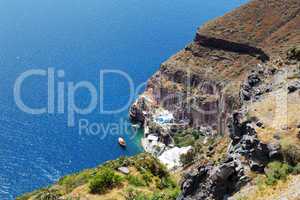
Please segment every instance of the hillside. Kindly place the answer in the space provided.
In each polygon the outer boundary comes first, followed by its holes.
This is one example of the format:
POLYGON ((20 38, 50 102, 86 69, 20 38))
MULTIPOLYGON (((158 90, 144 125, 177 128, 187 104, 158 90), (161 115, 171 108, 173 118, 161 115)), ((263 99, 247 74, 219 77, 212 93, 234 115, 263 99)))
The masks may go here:
POLYGON ((58 200, 62 199, 73 200, 85 199, 92 200, 113 200, 142 199, 147 200, 152 198, 175 199, 179 192, 179 188, 177 186, 176 177, 166 171, 165 167, 158 162, 155 158, 147 154, 141 154, 136 156, 128 158, 120 158, 116 160, 107 162, 96 168, 88 169, 78 173, 63 177, 55 184, 46 188, 42 189, 26 194, 21 197, 17 198, 17 200, 58 200))
MULTIPOLYGON (((186 46, 186 48, 177 53, 161 65, 160 69, 149 81, 145 94, 154 98, 154 100, 168 109, 173 111, 175 115, 182 118, 187 117, 196 125, 197 124, 212 126, 219 131, 225 132, 226 123, 220 113, 228 113, 235 108, 234 105, 240 103, 238 98, 239 90, 231 88, 239 87, 240 83, 251 69, 257 64, 272 59, 276 59, 279 57, 286 57, 286 52, 292 47, 299 46, 300 24, 299 8, 300 2, 296 0, 281 0, 277 1, 273 0, 254 0, 238 9, 206 24, 198 30, 193 42, 186 46), (217 110, 213 115, 202 114, 193 110, 191 99, 197 102, 196 107, 201 110, 208 110, 211 108, 217 110), (177 102, 179 98, 181 104, 176 105, 172 102, 177 102), (191 111, 186 112, 184 111, 191 109, 191 111), (227 106, 222 107, 223 103, 227 106), (234 98, 234 102, 230 101, 234 98)), ((135 114, 132 111, 133 119, 135 114)))
MULTIPOLYGON (((43 195, 50 191, 52 200, 88 197, 88 199, 167 200, 221 200, 227 197, 231 200, 274 199, 282 199, 295 200, 300 198, 299 186, 300 160, 300 0, 253 0, 247 4, 223 16, 209 22, 197 30, 194 40, 182 50, 161 64, 160 68, 149 80, 145 91, 130 108, 129 115, 133 122, 141 124, 144 128, 143 146, 148 154, 142 154, 133 158, 121 159, 106 164, 118 178, 117 184, 104 192, 94 194, 90 187, 92 180, 102 173, 103 166, 63 178, 56 184, 45 190, 41 190, 19 198, 19 200, 42 200, 43 195), (127 167, 133 177, 139 177, 138 181, 119 172, 118 167, 127 167), (168 173, 161 162, 169 168, 168 173), (55 189, 55 196, 51 195, 55 189)), ((102 186, 95 189, 101 191, 102 186)))
MULTIPOLYGON (((181 185, 182 193, 179 199, 222 199, 233 194, 241 189, 245 191, 248 187, 253 189, 252 196, 242 195, 233 199, 243 198, 244 199, 259 198, 259 194, 269 191, 273 191, 273 198, 280 195, 281 191, 292 191, 283 188, 289 184, 285 181, 281 189, 276 188, 277 180, 287 179, 292 182, 298 167, 300 144, 299 82, 300 74, 299 65, 300 27, 300 2, 295 0, 253 0, 247 4, 225 15, 210 22, 199 28, 193 41, 182 50, 163 63, 158 71, 149 80, 146 90, 135 103, 130 110, 130 115, 133 121, 141 123, 146 127, 145 140, 152 134, 160 138, 156 148, 149 140, 144 142, 147 149, 159 155, 165 153, 157 150, 163 147, 167 153, 175 145, 191 146, 192 150, 189 154, 189 161, 193 164, 188 166, 181 185), (173 124, 158 124, 156 118, 164 113, 173 114, 173 124), (282 162, 287 169, 281 177, 276 170, 281 167, 282 162), (258 188, 265 188, 259 193, 255 187, 257 181, 261 182, 258 188), (273 174, 267 172, 275 170, 273 174)), ((267 197, 262 195, 261 199, 267 197)))

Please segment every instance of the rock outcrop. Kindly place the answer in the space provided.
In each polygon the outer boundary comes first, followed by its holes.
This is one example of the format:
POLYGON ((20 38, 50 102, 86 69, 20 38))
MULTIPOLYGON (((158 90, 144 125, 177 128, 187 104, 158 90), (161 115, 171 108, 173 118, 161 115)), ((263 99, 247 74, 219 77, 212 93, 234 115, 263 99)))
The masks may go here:
POLYGON ((208 164, 202 165, 193 171, 188 173, 185 177, 181 187, 182 189, 182 193, 178 200, 193 199, 202 200, 222 200, 225 196, 230 194, 235 191, 247 182, 247 177, 244 176, 243 168, 239 160, 234 159, 231 157, 218 166, 213 166, 212 164, 208 164))
MULTIPOLYGON (((174 148, 173 135, 176 131, 188 129, 197 130, 195 134, 198 139, 204 137, 203 144, 209 145, 207 150, 199 149, 205 156, 193 161, 190 166, 182 169, 184 174, 181 183, 181 193, 177 200, 223 200, 231 196, 240 189, 244 190, 252 180, 250 173, 264 174, 267 164, 275 160, 283 161, 287 155, 293 162, 300 159, 297 155, 300 144, 300 66, 299 62, 300 32, 300 0, 252 0, 247 4, 229 13, 210 22, 199 28, 193 41, 182 50, 163 63, 158 71, 149 80, 145 91, 130 108, 129 115, 132 121, 145 126, 145 135, 150 136, 149 142, 153 145, 154 138, 157 152, 161 152, 160 143, 164 148, 171 144, 174 148), (215 145, 209 144, 208 138, 213 136, 223 139, 228 139, 218 159, 213 159, 211 155, 216 154, 215 145), (166 123, 157 123, 155 114, 163 112, 173 115, 171 120, 166 123)), ((292 192, 299 189, 298 184, 291 184, 291 189, 286 190, 284 194, 292 192)), ((254 187, 254 182, 246 193, 254 187)), ((295 197, 300 198, 298 190, 295 197)))
MULTIPOLYGON (((263 63, 272 58, 281 57, 286 57, 286 52, 292 47, 299 44, 300 19, 299 12, 300 2, 297 0, 281 0, 277 1, 273 0, 254 0, 249 3, 236 10, 206 24, 197 31, 195 39, 182 50, 162 64, 160 70, 149 79, 145 92, 146 96, 153 98, 156 104, 173 112, 175 117, 179 120, 185 119, 189 119, 192 127, 208 126, 223 134, 227 132, 227 122, 232 112, 240 107, 239 88, 240 84, 246 77, 252 67, 259 63, 263 63)), ((250 74, 248 85, 244 85, 244 89, 242 92, 242 100, 249 100, 251 95, 259 96, 262 91, 255 91, 254 95, 252 91, 248 91, 259 81, 254 74, 250 74)), ((142 106, 137 106, 135 103, 131 109, 131 116, 133 120, 143 121, 142 106)), ((294 49, 289 56, 294 58, 297 54, 294 49)), ((271 88, 263 88, 268 91, 271 88)))
MULTIPOLYGON (((188 119, 190 127, 200 130, 201 126, 208 127, 221 135, 229 135, 231 140, 226 159, 218 164, 208 163, 194 166, 192 171, 187 173, 182 183, 182 193, 178 200, 197 200, 222 199, 237 191, 244 185, 251 180, 246 174, 251 171, 263 174, 267 164, 272 161, 283 159, 281 143, 282 134, 275 134, 282 126, 287 131, 289 126, 280 116, 284 117, 289 109, 282 105, 274 105, 274 97, 282 100, 287 99, 289 94, 295 95, 299 88, 299 75, 290 77, 298 77, 297 80, 286 80, 290 71, 297 71, 298 48, 293 46, 300 46, 300 0, 254 0, 236 10, 206 24, 198 30, 193 41, 182 50, 163 63, 159 71, 149 79, 145 94, 148 98, 152 99, 156 106, 166 109, 173 113, 177 121, 188 119)), ((143 106, 139 98, 131 110, 137 114, 131 115, 134 119, 145 119, 137 113, 144 113, 143 117, 147 115, 146 109, 135 109, 143 106)))

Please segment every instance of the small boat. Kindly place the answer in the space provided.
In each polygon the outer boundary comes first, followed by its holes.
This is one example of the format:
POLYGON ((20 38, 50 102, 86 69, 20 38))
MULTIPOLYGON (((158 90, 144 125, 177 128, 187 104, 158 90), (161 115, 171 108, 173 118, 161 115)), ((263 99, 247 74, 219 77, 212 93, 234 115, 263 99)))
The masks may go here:
POLYGON ((132 124, 131 126, 136 129, 139 129, 140 128, 140 124, 132 124))
POLYGON ((126 143, 124 139, 125 138, 119 137, 118 140, 119 145, 123 147, 126 147, 126 143))

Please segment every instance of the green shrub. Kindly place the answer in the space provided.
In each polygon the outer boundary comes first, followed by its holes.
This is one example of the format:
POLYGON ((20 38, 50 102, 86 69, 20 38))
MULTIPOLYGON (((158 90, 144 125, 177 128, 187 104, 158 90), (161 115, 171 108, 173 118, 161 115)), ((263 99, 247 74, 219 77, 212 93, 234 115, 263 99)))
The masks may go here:
POLYGON ((197 140, 201 138, 199 137, 203 137, 203 133, 200 132, 194 129, 192 130, 192 134, 195 140, 197 140))
POLYGON ((180 191, 180 190, 176 188, 177 189, 168 190, 161 192, 156 192, 151 196, 150 200, 176 200, 179 195, 180 191))
POLYGON ((176 183, 169 177, 164 177, 160 179, 156 179, 158 180, 156 185, 157 187, 158 188, 162 190, 163 189, 167 188, 171 189, 176 187, 176 183))
POLYGON ((137 169, 142 173, 146 172, 147 171, 151 173, 152 175, 162 177, 168 176, 169 174, 165 166, 162 164, 155 158, 146 154, 145 155, 140 157, 137 160, 136 159, 134 164, 137 169))
POLYGON ((298 163, 293 169, 293 174, 296 175, 300 174, 300 163, 298 163))
POLYGON ((259 191, 262 191, 264 188, 266 180, 266 179, 267 178, 263 177, 260 176, 256 178, 255 181, 255 182, 257 186, 259 191))
POLYGON ((121 184, 122 180, 121 176, 117 175, 114 171, 108 168, 104 167, 92 178, 89 184, 89 188, 91 193, 98 194, 104 193, 109 189, 111 189, 121 184))
POLYGON ((158 193, 154 193, 152 197, 151 196, 151 200, 167 200, 167 199, 164 193, 160 193, 156 192, 158 193))
POLYGON ((121 157, 113 161, 106 162, 103 166, 105 166, 105 167, 117 170, 120 167, 128 167, 131 163, 130 159, 126 157, 121 157))
POLYGON ((153 176, 150 172, 146 171, 141 173, 142 175, 142 177, 146 184, 149 185, 152 181, 153 176))
POLYGON ((195 129, 190 128, 190 129, 185 130, 181 131, 178 131, 173 138, 176 146, 180 147, 193 146, 195 145, 195 141, 200 140, 202 141, 204 138, 203 133, 195 129))
POLYGON ((58 184, 65 187, 66 192, 70 192, 77 187, 86 183, 88 183, 88 181, 91 176, 91 175, 95 173, 95 171, 91 170, 88 170, 75 174, 63 177, 58 181, 58 184))
POLYGON ((282 151, 283 151, 283 155, 286 162, 290 163, 292 165, 298 165, 296 164, 300 162, 300 147, 295 145, 289 144, 285 145, 284 144, 282 151))
POLYGON ((168 200, 176 200, 178 196, 179 196, 181 191, 180 190, 180 189, 176 187, 177 188, 175 188, 171 190, 167 191, 167 194, 168 200))
POLYGON ((68 198, 64 199, 65 200, 80 200, 80 197, 66 197, 68 198))
POLYGON ((125 178, 128 180, 129 184, 134 186, 139 187, 145 186, 147 185, 145 181, 141 178, 139 176, 135 176, 129 175, 125 178))
POLYGON ((267 178, 266 183, 268 185, 275 185, 278 181, 279 180, 286 180, 287 176, 293 171, 293 168, 287 164, 286 163, 276 162, 278 161, 270 163, 269 162, 266 174, 267 178))
POLYGON ((189 150, 186 154, 184 154, 180 155, 180 162, 184 165, 186 165, 192 163, 194 161, 196 154, 195 156, 195 152, 194 149, 189 150))
POLYGON ((149 200, 151 199, 144 194, 143 193, 132 188, 128 188, 125 193, 124 196, 125 200, 149 200))
POLYGON ((193 135, 188 135, 182 136, 179 134, 175 136, 174 139, 175 145, 179 147, 194 146, 195 142, 195 137, 194 139, 193 135))
POLYGON ((61 196, 61 194, 56 190, 44 189, 40 191, 33 199, 34 200, 59 200, 61 196))

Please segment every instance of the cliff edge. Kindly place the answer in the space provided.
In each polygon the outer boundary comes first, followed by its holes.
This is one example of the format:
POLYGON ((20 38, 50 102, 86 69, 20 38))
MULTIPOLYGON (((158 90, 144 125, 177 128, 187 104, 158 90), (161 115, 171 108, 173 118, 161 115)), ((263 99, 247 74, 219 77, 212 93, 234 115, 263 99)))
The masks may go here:
POLYGON ((153 200, 223 200, 282 199, 293 200, 300 199, 299 185, 300 173, 300 0, 252 0, 247 4, 223 16, 209 22, 197 30, 194 40, 183 49, 163 63, 160 68, 149 80, 145 91, 130 108, 129 114, 132 121, 144 127, 143 147, 148 154, 142 154, 132 158, 121 158, 98 167, 65 177, 52 186, 23 196, 17 199, 24 200, 100 199, 153 200))

